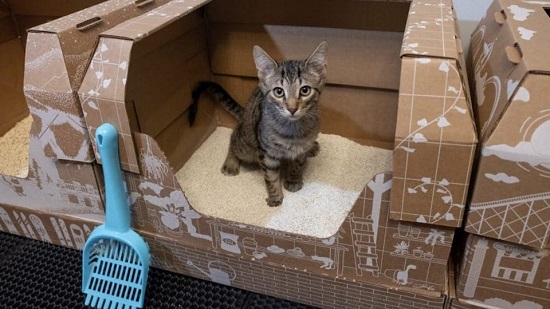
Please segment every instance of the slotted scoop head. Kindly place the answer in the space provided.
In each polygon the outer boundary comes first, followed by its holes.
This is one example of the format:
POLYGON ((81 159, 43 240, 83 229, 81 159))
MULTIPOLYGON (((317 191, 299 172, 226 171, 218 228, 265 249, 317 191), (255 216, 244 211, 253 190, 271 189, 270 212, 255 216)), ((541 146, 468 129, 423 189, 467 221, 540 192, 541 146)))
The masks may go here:
POLYGON ((150 256, 148 247, 144 240, 134 231, 130 227, 130 210, 122 178, 118 153, 118 135, 115 127, 107 123, 98 128, 96 134, 96 143, 101 157, 105 181, 106 199, 106 211, 105 224, 94 229, 86 243, 83 252, 83 273, 82 290, 86 295, 85 304, 97 308, 141 308, 143 304, 148 274, 150 256))

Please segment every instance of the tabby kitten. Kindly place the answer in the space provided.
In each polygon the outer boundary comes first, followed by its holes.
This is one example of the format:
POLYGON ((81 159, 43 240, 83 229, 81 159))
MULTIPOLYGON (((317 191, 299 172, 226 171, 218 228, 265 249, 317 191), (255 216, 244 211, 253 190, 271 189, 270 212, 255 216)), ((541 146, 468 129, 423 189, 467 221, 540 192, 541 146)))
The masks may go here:
POLYGON ((295 192, 303 187, 303 174, 307 156, 316 156, 320 149, 316 139, 320 129, 318 100, 325 83, 328 43, 322 42, 307 60, 290 60, 279 63, 275 61, 263 50, 257 46, 252 49, 259 79, 258 87, 254 91, 245 108, 241 107, 220 85, 212 82, 201 82, 193 92, 193 103, 189 111, 190 123, 194 122, 197 110, 197 102, 202 92, 206 91, 215 97, 239 122, 237 128, 233 131, 227 156, 221 170, 226 175, 238 175, 241 162, 259 164, 263 171, 268 194, 266 201, 269 206, 280 206, 283 200, 283 195, 280 171, 283 163, 287 167, 283 185, 288 191, 295 192))

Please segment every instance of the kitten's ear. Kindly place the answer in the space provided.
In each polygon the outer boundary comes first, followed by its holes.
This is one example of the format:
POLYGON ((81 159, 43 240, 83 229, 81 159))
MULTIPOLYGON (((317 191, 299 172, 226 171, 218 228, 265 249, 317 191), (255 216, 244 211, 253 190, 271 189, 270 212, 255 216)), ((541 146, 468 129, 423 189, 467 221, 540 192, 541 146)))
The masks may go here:
POLYGON ((255 62, 258 73, 259 80, 264 80, 276 70, 277 64, 263 49, 258 46, 254 46, 253 51, 254 60, 255 62))
POLYGON ((326 73, 327 58, 328 48, 328 42, 323 41, 310 56, 306 61, 306 66, 311 70, 316 73, 320 76, 324 76, 326 73))

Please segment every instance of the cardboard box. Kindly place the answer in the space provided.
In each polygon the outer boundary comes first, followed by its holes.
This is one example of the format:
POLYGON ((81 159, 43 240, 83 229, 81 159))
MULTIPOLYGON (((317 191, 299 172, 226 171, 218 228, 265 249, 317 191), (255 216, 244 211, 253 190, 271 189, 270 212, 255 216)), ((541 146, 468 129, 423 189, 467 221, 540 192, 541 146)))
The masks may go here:
MULTIPOLYGON (((140 232, 149 245, 152 256, 152 266, 227 285, 323 308, 413 308, 442 309, 445 301, 445 296, 432 297, 361 282, 355 282, 339 277, 333 277, 312 273, 291 267, 279 267, 268 262, 246 259, 220 251, 205 250, 185 242, 172 240, 156 234, 140 232)), ((3 231, 76 249, 82 249, 87 238, 95 226, 101 224, 98 220, 78 218, 65 215, 55 215, 37 210, 0 205, 0 231, 3 231)))
MULTIPOLYGON (((149 1, 127 1, 111 1, 83 9, 94 1, 80 1, 65 5, 58 1, 45 1, 35 4, 25 1, 12 1, 0 7, 0 67, 0 100, 3 111, 0 115, 0 136, 4 136, 15 127, 18 122, 31 114, 32 126, 16 141, 11 144, 28 144, 21 150, 29 153, 21 172, 8 175, 0 174, 0 204, 14 205, 67 214, 103 214, 101 174, 89 149, 89 141, 75 87, 79 85, 94 48, 98 33, 114 26, 122 21, 146 12, 168 1, 163 0, 149 1), (40 13, 53 21, 31 29, 26 50, 20 34, 33 22, 42 22, 43 18, 26 18, 27 23, 17 24, 24 16, 39 16, 40 13), (97 25, 81 25, 97 17, 103 20, 97 25), (84 10, 63 17, 79 9, 84 10), (62 160, 72 158, 75 162, 62 160)), ((1 165, 12 165, 9 160, 1 165)))
POLYGON ((92 153, 77 92, 96 43, 98 34, 115 26, 121 22, 149 11, 169 0, 140 1, 127 0, 125 1, 107 1, 91 8, 74 13, 30 29, 27 40, 29 46, 26 51, 26 70, 24 91, 31 112, 42 119, 39 130, 39 136, 48 157, 66 160, 85 162, 91 162, 95 159, 92 153), (40 67, 40 71, 35 70, 40 67))
MULTIPOLYGON (((203 252, 227 255, 239 260, 240 269, 252 268, 250 276, 257 276, 265 264, 276 273, 291 269, 332 280, 344 280, 349 288, 372 284, 440 299, 446 288, 445 271, 455 228, 390 220, 389 204, 392 174, 379 174, 367 183, 360 197, 336 234, 322 239, 233 222, 198 213, 188 202, 174 174, 218 125, 235 125, 218 106, 207 99, 201 101, 201 112, 195 125, 189 129, 187 117, 191 89, 198 80, 218 80, 238 99, 248 96, 255 83, 251 47, 257 43, 280 58, 291 58, 313 49, 320 40, 333 41, 329 69, 330 83, 322 94, 341 102, 336 104, 323 103, 322 132, 339 134, 362 143, 391 148, 395 135, 394 127, 404 109, 410 111, 410 96, 402 103, 400 91, 410 94, 414 86, 414 71, 423 73, 419 79, 449 77, 448 84, 455 91, 448 116, 463 134, 472 137, 470 145, 460 145, 467 150, 468 163, 475 144, 475 136, 461 72, 455 60, 435 58, 431 54, 399 60, 403 33, 379 30, 385 25, 362 24, 359 16, 353 21, 342 21, 341 26, 354 29, 340 28, 329 19, 325 24, 321 17, 302 21, 290 15, 282 25, 257 24, 253 17, 249 20, 240 14, 254 9, 255 2, 239 4, 215 1, 205 6, 205 1, 185 2, 173 1, 147 14, 133 19, 101 34, 98 45, 79 92, 90 137, 101 123, 111 122, 119 131, 121 163, 131 195, 134 225, 140 232, 184 246, 192 246, 203 252), (373 65, 372 70, 381 74, 364 73, 369 67, 360 58, 345 57, 350 54, 360 55, 366 46, 368 55, 387 61, 387 65, 373 65), (360 67, 355 75, 348 73, 353 61, 360 67), (341 125, 347 119, 353 119, 353 127, 341 125), (377 121, 377 115, 387 115, 383 122, 377 121), (380 41, 379 50, 371 45, 380 41)), ((450 2, 421 4, 413 2, 414 11, 408 13, 409 3, 351 1, 342 6, 329 2, 321 2, 321 14, 362 11, 373 15, 398 13, 404 26, 407 14, 419 14, 435 23, 449 24, 445 31, 455 31, 450 2), (443 9, 448 19, 439 20, 443 9), (376 12, 366 10, 371 6, 379 8, 376 12)), ((295 300, 298 292, 281 285, 265 291, 295 300)), ((293 277, 284 283, 314 289, 314 283, 293 277)), ((264 12, 281 4, 277 2, 266 1, 261 3, 264 12)), ((443 107, 446 103, 438 98, 424 103, 443 107)), ((325 307, 333 306, 320 301, 297 299, 325 307)), ((334 301, 345 301, 341 294, 334 294, 334 301)), ((458 211, 455 218, 459 221, 462 207, 455 207, 458 211)), ((415 27, 407 35, 418 34, 415 27)), ((469 166, 464 166, 462 173, 468 173, 469 166)), ((451 173, 445 179, 455 180, 451 173)), ((169 269, 179 266, 167 263, 169 269)), ((305 1, 295 5, 311 5, 305 1)), ((417 90, 429 91, 425 86, 417 90)), ((430 30, 442 28, 427 26, 430 30)))
POLYGON ((472 36, 471 52, 472 58, 471 68, 473 93, 476 93, 476 113, 481 143, 481 151, 466 226, 468 232, 543 249, 549 246, 550 224, 550 154, 548 147, 550 116, 548 108, 550 61, 544 52, 547 48, 550 37, 547 8, 539 2, 527 1, 520 3, 513 1, 499 0, 493 2, 472 36))
POLYGON ((486 308, 548 308, 550 304, 550 261, 548 257, 550 252, 546 249, 537 249, 476 235, 469 234, 467 240, 464 256, 458 277, 457 289, 459 298, 486 308))

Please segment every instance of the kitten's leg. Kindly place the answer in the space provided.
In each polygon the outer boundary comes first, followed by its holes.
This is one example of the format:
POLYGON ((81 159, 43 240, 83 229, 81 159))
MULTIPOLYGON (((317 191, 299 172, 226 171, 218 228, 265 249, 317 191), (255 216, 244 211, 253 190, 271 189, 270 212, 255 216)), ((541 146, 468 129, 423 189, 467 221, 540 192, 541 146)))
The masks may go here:
POLYGON ((274 158, 261 154, 260 157, 260 165, 264 173, 264 177, 268 194, 266 201, 269 206, 273 207, 281 205, 283 200, 283 196, 282 187, 280 179, 280 161, 274 158))
POLYGON ((303 173, 306 163, 307 155, 303 155, 289 163, 288 170, 284 184, 285 189, 292 192, 295 192, 301 189, 303 185, 303 173))
POLYGON ((317 156, 320 150, 320 146, 318 142, 316 141, 315 141, 311 149, 308 151, 307 156, 309 157, 313 157, 317 156))
POLYGON ((233 150, 233 144, 232 142, 229 148, 227 156, 221 170, 224 175, 229 176, 235 176, 239 174, 240 167, 240 163, 233 150))

